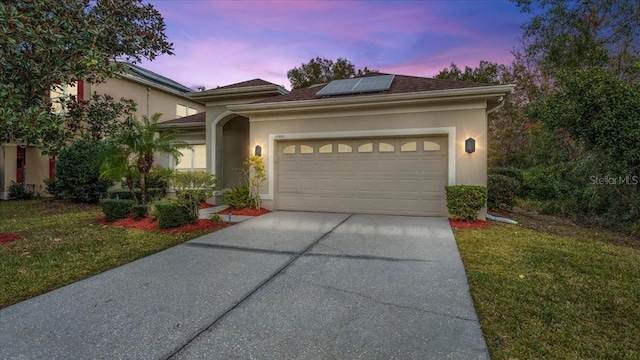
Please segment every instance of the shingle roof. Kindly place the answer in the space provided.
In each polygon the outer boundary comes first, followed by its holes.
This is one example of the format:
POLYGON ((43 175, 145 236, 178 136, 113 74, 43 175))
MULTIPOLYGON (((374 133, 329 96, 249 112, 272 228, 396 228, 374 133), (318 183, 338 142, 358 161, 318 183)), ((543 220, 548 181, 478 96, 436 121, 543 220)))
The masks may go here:
POLYGON ((205 112, 201 112, 196 114, 184 117, 174 119, 162 122, 161 121, 161 125, 174 125, 187 124, 200 123, 205 124, 206 120, 206 114, 205 112))
MULTIPOLYGON (((490 86, 491 84, 472 83, 459 81, 428 78, 402 75, 395 75, 394 79, 389 89, 385 91, 370 93, 362 93, 342 95, 335 95, 329 97, 344 97, 365 96, 375 94, 396 94, 454 89, 468 88, 490 86)), ((271 103, 293 101, 312 100, 326 98, 327 96, 319 96, 315 94, 328 84, 320 84, 306 88, 294 90, 288 94, 264 99, 254 103, 271 103)), ((374 74, 377 75, 386 75, 384 74, 374 74)))
POLYGON ((141 77, 148 81, 154 82, 163 86, 168 87, 179 92, 190 92, 195 91, 177 82, 159 74, 155 73, 151 71, 130 63, 122 63, 126 66, 127 71, 133 75, 141 77))
POLYGON ((258 78, 250 80, 241 82, 211 89, 209 90, 224 89, 238 88, 249 87, 259 86, 270 85, 277 85, 258 78))

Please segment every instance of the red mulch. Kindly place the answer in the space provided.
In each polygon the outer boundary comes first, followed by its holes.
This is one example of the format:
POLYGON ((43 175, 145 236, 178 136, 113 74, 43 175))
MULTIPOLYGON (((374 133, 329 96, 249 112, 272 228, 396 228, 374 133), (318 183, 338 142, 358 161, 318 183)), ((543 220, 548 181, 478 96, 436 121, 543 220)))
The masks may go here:
POLYGON ((226 215, 230 212, 228 211, 231 210, 232 215, 251 216, 258 216, 266 214, 270 212, 269 210, 262 208, 258 209, 252 208, 246 208, 242 209, 228 209, 218 212, 218 214, 222 215, 226 215))
POLYGON ((19 240, 21 237, 21 235, 16 233, 0 233, 0 244, 7 244, 14 241, 19 240))
POLYGON ((485 228, 489 227, 489 223, 488 221, 478 220, 473 221, 459 220, 449 219, 450 224, 453 230, 454 229, 474 229, 485 228))
POLYGON ((203 209, 215 207, 217 205, 210 204, 203 201, 204 202, 200 202, 199 209, 203 209))
POLYGON ((500 210, 490 210, 486 213, 497 215, 501 217, 507 218, 511 218, 511 215, 508 213, 504 211, 500 210))
POLYGON ((197 223, 184 225, 179 227, 164 229, 159 228, 157 220, 153 220, 147 217, 140 219, 127 218, 114 221, 115 222, 107 222, 103 216, 96 220, 99 223, 105 225, 124 227, 147 231, 154 231, 166 233, 182 233, 200 230, 216 230, 230 226, 230 224, 223 222, 216 222, 206 219, 199 219, 197 223))

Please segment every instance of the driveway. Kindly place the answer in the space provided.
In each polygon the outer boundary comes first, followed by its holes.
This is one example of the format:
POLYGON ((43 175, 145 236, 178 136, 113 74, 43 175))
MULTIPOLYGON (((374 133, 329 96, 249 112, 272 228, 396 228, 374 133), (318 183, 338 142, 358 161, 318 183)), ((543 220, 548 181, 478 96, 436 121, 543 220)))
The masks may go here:
POLYGON ((444 218, 289 212, 274 212, 192 240, 167 250, 7 308, 0 311, 0 358, 49 359, 230 359, 348 359, 353 358, 444 359, 488 359, 488 354, 469 292, 466 276, 448 221, 444 218))

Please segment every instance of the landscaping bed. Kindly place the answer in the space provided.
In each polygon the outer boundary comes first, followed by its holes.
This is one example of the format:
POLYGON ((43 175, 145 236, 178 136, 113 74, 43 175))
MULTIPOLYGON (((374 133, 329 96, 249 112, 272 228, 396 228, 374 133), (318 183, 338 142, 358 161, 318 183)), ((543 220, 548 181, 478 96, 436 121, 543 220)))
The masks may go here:
POLYGON ((230 226, 230 224, 222 221, 213 221, 206 219, 199 219, 195 224, 188 224, 173 228, 161 229, 157 220, 146 217, 139 219, 135 219, 131 217, 121 219, 111 222, 106 221, 103 216, 96 221, 100 224, 147 231, 153 231, 167 233, 186 233, 195 231, 212 230, 216 230, 230 226))
POLYGON ((245 216, 258 216, 266 214, 270 212, 269 210, 262 208, 258 209, 254 208, 234 209, 228 208, 228 209, 221 211, 218 212, 219 215, 228 215, 230 211, 232 215, 245 216))

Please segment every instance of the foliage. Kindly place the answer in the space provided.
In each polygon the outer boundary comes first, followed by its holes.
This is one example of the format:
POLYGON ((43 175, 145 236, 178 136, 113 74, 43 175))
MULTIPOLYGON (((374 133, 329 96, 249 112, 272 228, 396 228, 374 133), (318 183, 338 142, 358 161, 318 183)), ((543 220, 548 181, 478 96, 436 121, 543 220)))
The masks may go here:
POLYGON ((485 206, 487 195, 487 190, 485 186, 471 185, 454 185, 454 186, 445 186, 448 212, 453 219, 462 219, 470 221, 476 219, 479 211, 485 206))
POLYGON ((504 65, 481 60, 477 68, 473 68, 466 66, 463 72, 455 63, 452 62, 449 69, 445 68, 433 77, 435 78, 477 83, 494 84, 504 84, 505 73, 509 71, 508 67, 504 65))
POLYGON ((263 157, 252 155, 245 160, 243 164, 246 169, 250 193, 251 198, 255 208, 260 209, 261 205, 260 200, 260 192, 267 178, 263 157))
POLYGON ((100 204, 101 208, 105 215, 105 219, 110 222, 111 222, 128 217, 135 203, 131 200, 113 199, 101 199, 100 204))
POLYGON ((155 209, 155 214, 158 220, 160 228, 164 229, 166 228, 177 227, 197 221, 197 217, 194 219, 188 209, 179 201, 159 201, 154 203, 155 209))
POLYGON ((216 213, 212 213, 210 217, 210 220, 214 222, 222 222, 224 221, 220 215, 216 213))
POLYGON ((60 197, 57 191, 56 187, 56 183, 55 179, 46 178, 43 181, 45 185, 45 189, 47 193, 57 199, 61 198, 60 197))
POLYGON ((62 116, 52 114, 49 100, 45 95, 52 87, 75 84, 78 79, 93 83, 98 83, 117 74, 123 65, 114 60, 140 62, 144 58, 151 60, 162 54, 172 54, 172 45, 166 40, 164 20, 151 4, 144 4, 138 0, 56 1, 35 0, 3 2, 0 6, 0 37, 3 41, 0 47, 0 118, 4 119, 0 131, 2 141, 15 142, 19 137, 23 142, 46 148, 59 143, 64 129, 65 121, 62 116))
POLYGON ((299 68, 295 67, 287 72, 287 76, 290 82, 292 89, 299 89, 308 87, 315 84, 327 83, 333 80, 345 79, 349 78, 379 72, 376 70, 370 70, 366 67, 362 69, 355 70, 355 66, 351 62, 344 58, 338 58, 335 62, 331 60, 319 57, 311 59, 308 63, 303 63, 299 68))
POLYGON ((487 177, 487 206, 491 209, 511 209, 516 203, 517 194, 520 192, 521 184, 517 179, 501 174, 493 174, 489 173, 487 177))
POLYGON ((131 209, 131 213, 133 214, 134 219, 140 219, 145 217, 149 212, 149 205, 133 205, 131 209))
POLYGON ((28 200, 32 199, 35 195, 33 191, 29 191, 25 189, 25 184, 13 181, 11 181, 11 185, 9 187, 9 200, 28 200))
POLYGON ((251 191, 247 185, 240 185, 230 189, 226 189, 224 193, 224 203, 228 205, 234 209, 240 209, 249 208, 254 206, 254 201, 251 196, 251 191))
POLYGON ((65 117, 65 130, 67 138, 80 135, 87 136, 96 141, 104 138, 113 136, 123 131, 127 131, 130 125, 128 120, 135 112, 137 106, 133 100, 122 98, 118 101, 114 101, 113 97, 109 95, 100 95, 94 92, 90 100, 85 100, 81 101, 74 99, 69 102, 67 114, 65 117))
POLYGON ((149 188, 162 188, 166 194, 166 192, 173 177, 174 170, 169 168, 165 168, 161 166, 154 166, 151 170, 148 177, 148 184, 149 188))
POLYGON ((176 192, 176 195, 179 200, 188 210, 191 217, 197 219, 199 214, 199 203, 214 195, 216 180, 215 176, 204 171, 177 171, 173 173, 172 184, 176 192))
POLYGON ((133 187, 133 175, 137 170, 141 191, 140 204, 145 204, 149 198, 148 193, 148 181, 150 172, 153 167, 155 154, 170 154, 177 163, 182 155, 179 149, 191 147, 185 142, 177 139, 177 131, 170 129, 161 129, 158 124, 161 114, 155 113, 151 117, 143 116, 142 121, 131 121, 131 129, 120 133, 109 140, 109 150, 104 159, 106 164, 110 164, 113 172, 127 178, 127 183, 130 189, 133 187))
POLYGON ((83 139, 73 144, 69 147, 60 151, 56 160, 55 181, 56 193, 62 198, 80 202, 98 202, 106 193, 108 188, 112 185, 111 181, 101 179, 99 159, 101 159, 106 149, 104 142, 97 142, 87 139, 83 139))
MULTIPOLYGON (((130 189, 111 189, 107 191, 108 198, 113 199, 125 199, 134 200, 140 198, 141 194, 141 189, 135 188, 133 191, 135 197, 132 197, 130 189)), ((150 199, 159 199, 165 196, 165 191, 161 188, 149 188, 148 190, 150 199)))

